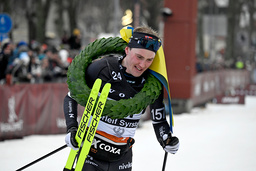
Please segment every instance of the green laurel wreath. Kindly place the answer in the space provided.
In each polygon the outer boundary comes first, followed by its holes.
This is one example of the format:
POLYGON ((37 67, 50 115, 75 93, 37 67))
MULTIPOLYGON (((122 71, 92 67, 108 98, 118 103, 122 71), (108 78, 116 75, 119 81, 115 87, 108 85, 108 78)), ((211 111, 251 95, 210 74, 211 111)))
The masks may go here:
MULTIPOLYGON (((104 38, 98 39, 91 43, 82 50, 73 60, 71 64, 68 69, 67 76, 67 81, 68 87, 72 97, 76 100, 79 105, 85 106, 91 90, 86 84, 85 75, 86 69, 93 60, 98 58, 104 55, 111 54, 124 54, 124 50, 127 44, 124 40, 118 37, 113 38, 111 37, 109 38, 104 38)), ((107 100, 102 116, 108 116, 114 119, 117 118, 123 118, 140 112, 155 101, 161 92, 162 86, 160 82, 151 74, 149 74, 144 85, 144 86, 140 92, 136 94, 133 98, 129 99, 122 99, 118 101, 112 100, 107 100)))

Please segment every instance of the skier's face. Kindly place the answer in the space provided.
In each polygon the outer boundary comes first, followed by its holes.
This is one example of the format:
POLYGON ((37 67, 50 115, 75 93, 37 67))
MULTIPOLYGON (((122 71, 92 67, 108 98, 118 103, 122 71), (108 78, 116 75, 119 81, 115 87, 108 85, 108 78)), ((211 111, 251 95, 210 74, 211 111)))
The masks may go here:
POLYGON ((138 77, 140 76, 149 68, 153 61, 155 56, 155 53, 152 51, 145 49, 138 48, 134 48, 130 49, 131 48, 127 47, 125 49, 126 56, 123 61, 122 64, 125 68, 126 66, 126 72, 136 77, 138 77))

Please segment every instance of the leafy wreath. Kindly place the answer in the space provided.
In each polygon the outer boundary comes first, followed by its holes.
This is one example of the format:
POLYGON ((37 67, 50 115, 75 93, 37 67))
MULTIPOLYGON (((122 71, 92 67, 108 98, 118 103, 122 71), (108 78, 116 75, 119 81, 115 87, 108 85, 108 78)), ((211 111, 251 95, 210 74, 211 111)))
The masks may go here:
MULTIPOLYGON (((68 69, 67 76, 67 81, 68 87, 72 97, 76 100, 79 105, 85 106, 91 90, 86 84, 85 75, 86 69, 93 60, 98 58, 104 55, 111 54, 124 54, 124 50, 127 44, 124 40, 118 37, 113 38, 112 37, 108 38, 104 38, 98 39, 91 43, 74 58, 71 64, 68 69)), ((148 105, 153 103, 161 93, 162 85, 152 74, 148 74, 146 81, 142 90, 138 93, 131 99, 122 99, 118 101, 112 100, 107 100, 102 116, 106 115, 114 119, 117 118, 123 118, 140 112, 148 106, 148 105)))

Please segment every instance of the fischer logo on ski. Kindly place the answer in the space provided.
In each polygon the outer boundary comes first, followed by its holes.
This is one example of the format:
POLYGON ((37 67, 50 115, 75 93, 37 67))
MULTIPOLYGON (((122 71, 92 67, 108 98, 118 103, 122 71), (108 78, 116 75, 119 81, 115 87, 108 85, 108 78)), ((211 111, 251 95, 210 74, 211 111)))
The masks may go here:
POLYGON ((111 85, 110 83, 106 83, 103 88, 100 96, 97 103, 95 110, 94 110, 92 119, 89 127, 88 132, 86 135, 83 146, 82 147, 81 152, 79 156, 76 164, 75 171, 81 171, 84 164, 86 158, 88 154, 92 144, 98 125, 99 122, 105 105, 109 92, 111 85))
POLYGON ((84 112, 83 118, 81 119, 81 123, 79 128, 80 128, 77 133, 78 134, 78 138, 80 138, 82 140, 83 137, 81 136, 84 135, 89 119, 89 117, 91 114, 94 104, 94 103, 96 99, 95 99, 92 97, 91 96, 88 100, 88 105, 84 112))
POLYGON ((94 84, 89 97, 82 117, 80 122, 76 136, 76 139, 78 143, 79 148, 80 149, 76 151, 72 149, 71 149, 64 171, 69 171, 74 170, 73 167, 75 163, 75 162, 77 158, 77 162, 75 167, 75 171, 81 171, 85 160, 88 154, 98 126, 99 120, 100 122, 101 115, 104 109, 105 104, 111 87, 110 83, 106 83, 103 88, 99 97, 100 98, 98 98, 99 90, 101 86, 102 81, 103 80, 97 79, 94 84), (85 133, 92 113, 93 113, 93 115, 88 129, 86 135, 85 133), (94 108, 97 98, 99 99, 98 100, 95 109, 94 108), (80 153, 78 158, 77 155, 78 153, 80 153))
POLYGON ((92 142, 91 137, 94 136, 95 132, 97 128, 98 123, 100 119, 99 120, 101 113, 102 109, 103 111, 102 105, 105 105, 101 102, 99 102, 99 103, 94 114, 95 115, 97 116, 91 121, 91 125, 88 131, 87 142, 88 140, 91 144, 92 142))

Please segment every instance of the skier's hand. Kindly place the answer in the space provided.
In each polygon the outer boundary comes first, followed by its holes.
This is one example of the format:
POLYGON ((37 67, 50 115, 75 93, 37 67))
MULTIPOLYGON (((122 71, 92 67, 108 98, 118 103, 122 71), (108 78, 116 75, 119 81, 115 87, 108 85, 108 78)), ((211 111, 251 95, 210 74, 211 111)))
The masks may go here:
POLYGON ((75 138, 77 130, 77 128, 75 127, 71 127, 68 131, 68 132, 65 138, 65 141, 68 147, 72 148, 73 150, 77 150, 79 149, 78 144, 75 138))
POLYGON ((163 148, 164 148, 165 151, 170 153, 174 154, 178 151, 179 147, 179 140, 178 138, 174 136, 172 137, 171 133, 167 134, 164 134, 163 138, 164 144, 163 148))

